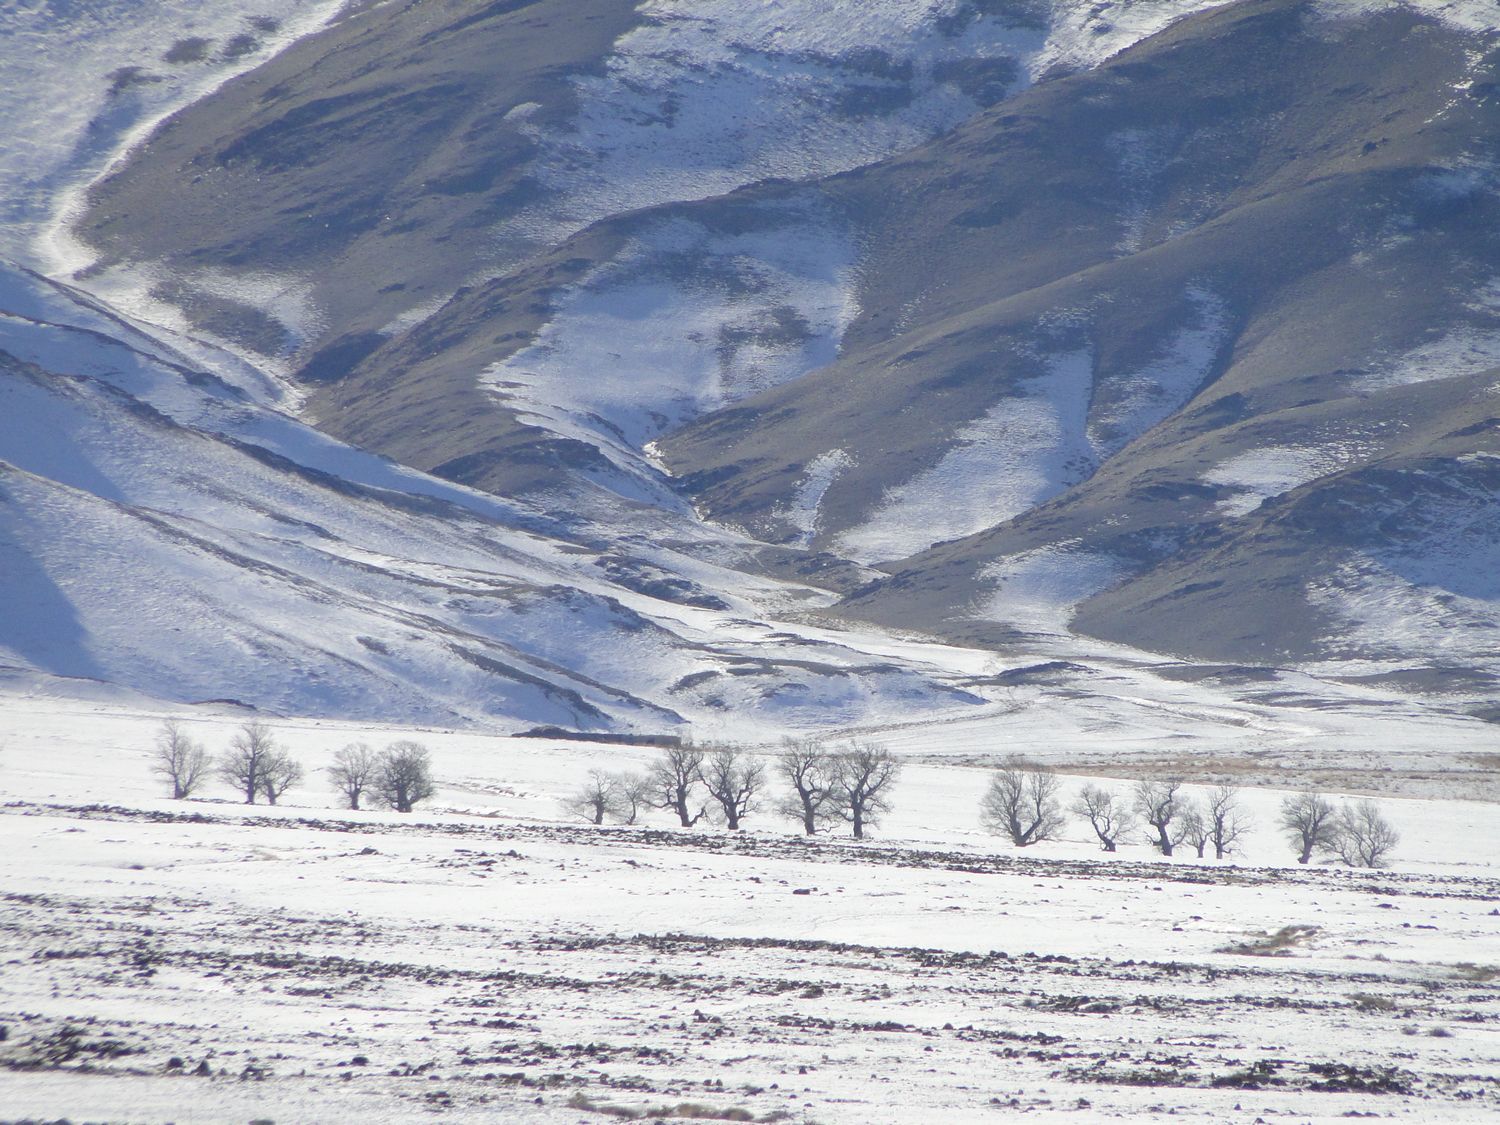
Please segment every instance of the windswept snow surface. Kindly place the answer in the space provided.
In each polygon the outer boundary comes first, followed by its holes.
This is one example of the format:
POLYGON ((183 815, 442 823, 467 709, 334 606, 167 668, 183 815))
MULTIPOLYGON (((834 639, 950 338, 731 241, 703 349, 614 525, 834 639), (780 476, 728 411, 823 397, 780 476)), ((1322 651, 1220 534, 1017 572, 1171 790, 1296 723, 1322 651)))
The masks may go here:
POLYGON ((1500 668, 1500 589, 1495 588, 1493 567, 1500 559, 1492 544, 1487 557, 1466 557, 1462 561, 1475 567, 1465 577, 1488 582, 1489 593, 1458 593, 1445 581, 1418 581, 1376 560, 1351 561, 1309 587, 1309 599, 1314 605, 1331 613, 1340 626, 1329 642, 1391 660, 1393 668, 1407 665, 1406 653, 1421 652, 1434 662, 1500 668))
POLYGON ((818 593, 751 577, 693 557, 695 550, 734 561, 752 546, 680 520, 658 545, 642 529, 566 527, 548 514, 425 476, 333 441, 180 360, 170 348, 104 314, 85 298, 21 271, 3 274, 0 355, 0 594, 15 609, 0 619, 0 661, 44 675, 108 681, 168 699, 229 698, 274 711, 487 725, 511 730, 541 723, 596 729, 671 730, 694 716, 712 725, 720 714, 749 715, 772 731, 980 701, 942 668, 890 660, 841 643, 728 624, 769 605, 810 604, 818 593))
POLYGON ((831 0, 793 0, 773 5, 739 3, 734 0, 652 0, 641 7, 644 23, 618 40, 604 74, 578 79, 579 114, 570 131, 536 136, 544 151, 536 171, 552 197, 507 226, 521 244, 553 241, 605 216, 663 203, 713 197, 763 179, 824 176, 869 163, 922 143, 973 114, 983 101, 996 101, 1025 78, 1016 61, 1040 49, 1045 33, 1032 17, 981 14, 976 7, 944 0, 880 0, 851 6, 831 0))
POLYGON ((660 222, 561 300, 559 309, 534 344, 484 371, 480 381, 529 423, 598 445, 624 468, 639 467, 643 447, 664 432, 699 415, 790 380, 835 359, 843 333, 858 311, 851 278, 854 250, 825 207, 811 202, 763 206, 756 230, 721 231, 681 218, 660 222))
POLYGON ((1126 573, 1124 565, 1105 555, 1075 546, 1071 547, 1050 547, 995 561, 982 571, 980 577, 995 582, 994 592, 979 611, 979 616, 1023 628, 1029 632, 1066 636, 1073 612, 1079 603, 1107 588, 1126 573))
MULTIPOLYGON (((1340 622, 1337 638, 1397 662, 1413 650, 1428 653, 1435 662, 1450 661, 1500 671, 1500 514, 1496 508, 1494 485, 1500 458, 1490 454, 1471 454, 1443 467, 1433 466, 1416 478, 1423 491, 1417 500, 1398 494, 1390 498, 1389 507, 1401 520, 1390 542, 1361 551, 1310 589, 1310 598, 1340 622)), ((1374 508, 1365 518, 1378 519, 1386 513, 1374 508)))
POLYGON ((953 446, 936 465, 886 492, 869 521, 836 537, 835 549, 860 562, 880 562, 909 556, 938 542, 960 538, 1008 520, 1083 479, 1095 464, 1085 434, 1093 374, 1092 351, 1084 349, 1048 357, 1045 372, 1025 385, 1026 394, 1002 399, 976 420, 956 432, 953 446))
POLYGON ((1205 481, 1233 489, 1235 494, 1219 502, 1218 509, 1230 516, 1247 515, 1266 501, 1348 466, 1353 460, 1352 452, 1342 447, 1310 447, 1271 446, 1239 453, 1202 474, 1205 481))
MULTIPOLYGON (((1492 908, 1500 892, 1495 806, 1467 800, 1381 800, 1402 838, 1388 871, 1299 868, 1272 825, 1284 788, 1245 789, 1240 799, 1254 826, 1233 862, 1158 857, 1134 838, 1106 858, 1076 821, 1057 840, 1017 851, 981 831, 976 814, 987 771, 911 760, 876 838, 855 844, 840 833, 806 841, 760 814, 741 832, 675 830, 655 811, 639 827, 598 829, 567 819, 560 803, 594 769, 641 768, 651 750, 328 723, 281 723, 274 733, 315 777, 339 745, 414 737, 431 747, 438 794, 415 814, 338 810, 332 793, 311 780, 273 809, 232 804, 216 782, 194 801, 166 801, 148 767, 157 714, 25 700, 7 705, 0 837, 7 971, 0 975, 0 1105, 23 1119, 519 1120, 576 1124, 591 1106, 654 1116, 646 1107, 693 1105, 726 1117, 825 1122, 1040 1120, 1336 1120, 1371 1112, 1441 1122, 1491 1121, 1500 1105, 1500 934, 1492 908)), ((183 716, 189 734, 220 750, 236 720, 204 713, 183 716)), ((1123 774, 1106 768, 1064 780, 1068 800, 1086 780, 1124 790, 1123 774)))
POLYGON ((834 449, 815 457, 807 466, 789 505, 779 512, 780 517, 796 531, 794 545, 805 548, 811 545, 819 530, 821 519, 820 507, 827 491, 842 473, 853 465, 853 459, 842 449, 834 449))
MULTIPOLYGON (((1500 327, 1491 328, 1467 326, 1449 331, 1432 341, 1376 366, 1372 372, 1361 379, 1363 385, 1374 389, 1469 376, 1500 368, 1500 327)), ((1493 322, 1500 325, 1500 308, 1490 313, 1493 322)))
POLYGON ((1186 291, 1188 321, 1165 341, 1154 358, 1141 369, 1096 387, 1088 427, 1088 437, 1096 457, 1101 463, 1188 403, 1213 373, 1232 328, 1226 303, 1208 288, 1195 286, 1186 291))
POLYGON ((1344 18, 1371 13, 1404 9, 1414 10, 1462 30, 1479 33, 1495 31, 1500 25, 1500 16, 1491 0, 1320 0, 1316 8, 1327 18, 1344 18))
POLYGON ((0 256, 59 271, 77 269, 93 258, 53 225, 66 218, 70 199, 129 145, 143 139, 158 120, 259 63, 290 42, 326 24, 343 7, 343 0, 152 0, 148 3, 124 3, 107 0, 21 0, 0 6, 0 120, 10 123, 0 133, 0 256))

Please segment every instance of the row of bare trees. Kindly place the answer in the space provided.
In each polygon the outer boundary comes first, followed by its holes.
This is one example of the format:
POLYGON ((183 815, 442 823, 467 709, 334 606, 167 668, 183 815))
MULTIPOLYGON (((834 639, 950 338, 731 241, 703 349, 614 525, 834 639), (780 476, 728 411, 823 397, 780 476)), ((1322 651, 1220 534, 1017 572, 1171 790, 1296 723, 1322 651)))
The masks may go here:
POLYGON ((1279 823, 1297 855, 1299 863, 1309 863, 1314 854, 1341 861, 1350 866, 1380 867, 1399 842, 1399 835, 1385 818, 1374 801, 1367 799, 1342 804, 1337 808, 1322 794, 1310 792, 1288 796, 1280 808, 1279 823))
POLYGON ((596 825, 611 820, 633 825, 644 809, 659 809, 673 814, 682 827, 693 827, 706 819, 738 831, 746 818, 764 809, 768 786, 774 781, 782 782, 782 792, 768 805, 771 813, 797 822, 809 836, 838 823, 847 823, 858 839, 890 809, 890 796, 900 772, 900 762, 882 747, 855 741, 833 749, 813 740, 785 740, 781 751, 767 760, 733 744, 684 744, 663 749, 643 774, 591 771, 584 785, 563 802, 570 812, 596 825))
MULTIPOLYGON (((1201 799, 1189 795, 1181 778, 1148 778, 1136 782, 1127 796, 1095 784, 1085 784, 1065 812, 1061 779, 1057 773, 1012 759, 995 771, 980 804, 983 826, 1022 847, 1061 836, 1070 812, 1087 822, 1105 852, 1116 852, 1119 843, 1139 833, 1164 856, 1171 856, 1186 843, 1203 859, 1211 847, 1214 858, 1222 860, 1235 851, 1254 824, 1241 802, 1239 788, 1228 785, 1213 786, 1201 799)), ((1380 867, 1399 841, 1399 836, 1371 799, 1335 805, 1320 793, 1290 795, 1282 803, 1277 822, 1302 864, 1308 863, 1315 854, 1353 866, 1380 867)))
MULTIPOLYGON (((245 804, 255 804, 262 796, 271 806, 304 778, 304 769, 278 741, 270 727, 257 719, 246 722, 233 736, 221 759, 215 761, 200 743, 189 736, 177 720, 166 720, 158 732, 152 770, 169 782, 174 799, 186 799, 215 775, 244 797, 245 804)), ((396 741, 379 753, 359 742, 340 749, 327 773, 334 788, 341 793, 351 809, 360 809, 362 798, 404 813, 434 793, 428 750, 414 741, 396 741)))

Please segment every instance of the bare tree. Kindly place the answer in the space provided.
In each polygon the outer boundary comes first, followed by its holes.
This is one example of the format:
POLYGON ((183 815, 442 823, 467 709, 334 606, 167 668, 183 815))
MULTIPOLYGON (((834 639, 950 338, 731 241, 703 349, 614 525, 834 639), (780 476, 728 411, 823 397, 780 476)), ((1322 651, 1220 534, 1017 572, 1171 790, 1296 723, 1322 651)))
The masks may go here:
POLYGON ((374 751, 364 743, 356 742, 345 746, 335 754, 334 764, 326 770, 334 787, 343 794, 351 810, 359 810, 361 797, 371 786, 378 763, 378 759, 374 751))
POLYGON ((707 802, 701 802, 696 812, 691 809, 701 782, 704 751, 688 741, 681 745, 665 748, 649 768, 651 787, 650 803, 655 807, 674 812, 679 818, 681 827, 692 827, 707 814, 707 802))
POLYGON ((1124 800, 1117 799, 1115 794, 1099 786, 1088 784, 1083 787, 1072 807, 1074 812, 1088 820, 1105 852, 1116 852, 1119 838, 1134 831, 1137 823, 1134 813, 1124 800))
POLYGON ((700 769, 700 775, 717 810, 724 818, 726 828, 739 831, 743 819, 755 809, 755 797, 764 785, 765 773, 764 763, 757 758, 750 758, 739 746, 721 745, 708 753, 700 769))
POLYGON ((1375 801, 1366 799, 1352 804, 1346 804, 1340 809, 1332 839, 1325 847, 1349 866, 1374 867, 1382 866, 1386 857, 1399 842, 1399 834, 1383 815, 1375 801))
POLYGON ((814 739, 783 739, 782 749, 775 760, 773 770, 787 784, 790 790, 778 804, 777 811, 780 815, 800 822, 806 835, 814 835, 831 814, 829 804, 833 796, 833 756, 814 739))
POLYGON ((1322 795, 1313 791, 1289 796, 1282 801, 1278 821, 1301 864, 1307 864, 1316 850, 1330 850, 1337 830, 1334 806, 1322 795))
POLYGON ((840 818, 851 824, 853 837, 863 838, 865 827, 877 825, 880 816, 890 811, 889 792, 899 777, 901 765, 885 748, 866 743, 852 742, 834 757, 831 806, 840 818))
POLYGON ((602 825, 607 816, 617 815, 619 800, 619 783, 616 778, 598 769, 590 770, 584 784, 564 800, 564 806, 571 813, 595 825, 602 825))
POLYGON ((1181 793, 1182 781, 1176 778, 1142 779, 1134 786, 1134 803, 1136 811, 1149 829, 1148 838, 1163 856, 1172 857, 1174 849, 1185 837, 1181 814, 1183 810, 1184 800, 1181 793))
POLYGON ((1204 812, 1216 858, 1221 860, 1234 850, 1240 839, 1250 832, 1253 822, 1239 802, 1240 789, 1235 786, 1224 784, 1211 789, 1207 797, 1204 812))
POLYGON ((989 786, 981 801, 981 822, 991 832, 1007 835, 1015 846, 1020 847, 1055 838, 1066 824, 1060 802, 1061 780, 1055 772, 1025 765, 1018 757, 1006 760, 991 778, 989 786))
POLYGON ((400 740, 390 744, 380 757, 371 790, 379 801, 397 812, 409 813, 418 802, 429 798, 436 792, 431 774, 430 755, 424 746, 414 741, 400 740))
POLYGON ((153 766, 154 772, 171 782, 173 799, 186 799, 194 790, 205 778, 210 766, 210 761, 203 747, 185 733, 176 719, 165 720, 157 735, 153 766))
POLYGON ((1209 821, 1203 810, 1196 802, 1185 800, 1181 804, 1179 815, 1181 838, 1194 847, 1198 858, 1204 858, 1207 847, 1213 837, 1209 821))
POLYGON ((231 739, 229 749, 219 767, 220 776, 238 791, 244 794, 246 804, 254 804, 264 785, 263 775, 272 758, 280 752, 269 727, 259 720, 250 720, 245 723, 231 739))
POLYGON ((642 809, 649 806, 652 789, 650 777, 646 774, 634 773, 620 773, 613 776, 616 788, 616 807, 615 814, 623 824, 632 825, 636 823, 642 809))
POLYGON ((260 782, 261 790, 270 805, 275 806, 286 791, 301 781, 304 772, 302 766, 292 758, 288 752, 280 748, 275 748, 267 757, 260 772, 260 782))

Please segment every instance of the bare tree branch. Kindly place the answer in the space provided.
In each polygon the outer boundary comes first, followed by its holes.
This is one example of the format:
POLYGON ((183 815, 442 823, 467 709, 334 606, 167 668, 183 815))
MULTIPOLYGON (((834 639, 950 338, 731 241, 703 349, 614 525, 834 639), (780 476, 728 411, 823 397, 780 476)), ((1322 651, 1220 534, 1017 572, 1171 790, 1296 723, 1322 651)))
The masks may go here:
POLYGON ((349 809, 358 811, 362 795, 370 788, 378 763, 377 755, 367 744, 356 742, 345 746, 335 754, 334 764, 326 770, 334 787, 343 794, 349 809))
POLYGON ((1340 809, 1332 839, 1325 847, 1349 866, 1376 867, 1382 866, 1386 858, 1399 842, 1400 836, 1380 811, 1376 801, 1365 799, 1351 804, 1346 804, 1340 809))
POLYGON ((739 830, 743 819, 755 809, 755 796, 763 788, 765 772, 764 763, 758 759, 752 759, 738 746, 724 745, 713 749, 700 767, 700 775, 714 804, 730 830, 739 830))
POLYGON ((681 827, 693 827, 707 812, 706 801, 700 804, 696 812, 691 810, 698 788, 702 783, 703 750, 689 742, 678 746, 665 748, 649 768, 651 787, 650 803, 654 806, 677 814, 681 827))
POLYGON ((397 812, 410 813, 418 802, 430 798, 435 791, 431 774, 430 755, 422 744, 408 740, 400 740, 390 744, 380 757, 371 791, 379 801, 397 812))
POLYGON ((1055 772, 1027 765, 1017 758, 1009 758, 994 774, 981 802, 981 821, 989 831, 1007 836, 1015 846, 1021 847, 1056 838, 1066 824, 1059 798, 1062 782, 1055 772))
POLYGON ((834 815, 829 805, 833 797, 834 771, 833 756, 817 741, 810 739, 788 739, 784 740, 773 767, 777 775, 786 782, 790 790, 778 804, 777 810, 780 815, 800 822, 805 835, 814 835, 822 824, 834 815))
POLYGON ((184 733, 178 720, 171 719, 164 721, 157 736, 152 770, 170 782, 174 799, 187 799, 205 778, 211 764, 203 747, 184 733))
POLYGON ((1315 850, 1329 850, 1337 831, 1334 807, 1322 794, 1311 792, 1288 796, 1283 800, 1278 818, 1278 824, 1284 830, 1300 864, 1308 864, 1315 850))
POLYGON ((1097 785, 1089 784, 1084 786, 1072 807, 1074 812, 1089 821, 1105 852, 1115 852, 1120 838, 1134 831, 1137 825, 1135 814, 1123 799, 1118 799, 1115 794, 1097 785))
POLYGON ((1204 814, 1210 831, 1210 839, 1214 846, 1216 859, 1222 860, 1235 849, 1238 841, 1250 831, 1254 821, 1239 803, 1240 789, 1226 784, 1217 786, 1208 793, 1204 814))
POLYGON ((602 825, 607 816, 614 815, 618 807, 619 793, 619 783, 616 778, 598 769, 590 770, 585 782, 563 801, 564 807, 572 814, 594 825, 602 825))
POLYGON ((832 807, 840 818, 851 824, 854 838, 862 838, 866 827, 878 824, 879 817, 890 811, 889 792, 900 775, 901 765, 885 748, 866 743, 852 742, 835 756, 832 780, 832 807))
POLYGON ((1185 838, 1185 829, 1181 815, 1183 810, 1182 781, 1176 778, 1142 779, 1134 787, 1135 810, 1151 831, 1148 838, 1158 849, 1163 856, 1172 856, 1175 846, 1185 838))
POLYGON ((229 749, 219 767, 221 777, 244 796, 246 804, 254 804, 264 785, 264 774, 274 757, 280 753, 270 728, 260 720, 246 721, 232 738, 229 749))

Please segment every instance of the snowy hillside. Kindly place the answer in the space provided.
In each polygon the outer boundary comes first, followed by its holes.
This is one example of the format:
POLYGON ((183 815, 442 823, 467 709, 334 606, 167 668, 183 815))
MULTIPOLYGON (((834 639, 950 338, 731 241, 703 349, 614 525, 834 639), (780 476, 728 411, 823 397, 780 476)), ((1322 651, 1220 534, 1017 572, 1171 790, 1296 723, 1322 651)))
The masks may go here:
MULTIPOLYGON (((769 626, 741 628, 720 621, 754 611, 755 600, 704 592, 735 586, 768 602, 818 599, 817 592, 752 580, 622 535, 590 550, 605 534, 411 472, 338 443, 254 401, 252 394, 188 366, 171 349, 113 320, 81 297, 21 271, 10 271, 0 325, 0 431, 8 616, 0 647, 15 664, 58 676, 97 679, 177 701, 230 698, 287 713, 385 716, 393 719, 670 732, 692 717, 742 709, 772 726, 850 722, 891 712, 978 703, 977 695, 942 684, 943 674, 875 659, 845 645, 766 636, 769 626)), ((725 537, 701 549, 744 550, 725 537)))
POLYGON ((1492 1120, 1500 1106, 1500 431, 1500 5, 1481 0, 21 0, 0 10, 0 693, 0 1113, 27 1120, 823 1122, 1492 1120), (234 766, 268 737, 274 777, 234 766))
MULTIPOLYGON (((1123 730, 1142 707, 1176 709, 1181 682, 1154 670, 1202 660, 1300 666, 1308 696, 1359 713, 1370 690, 1413 715, 1481 716, 1495 675, 1496 589, 1468 576, 1492 562, 1487 375, 1497 357, 1489 228, 1498 156, 1484 142, 1494 14, 1478 3, 918 3, 749 5, 707 0, 536 0, 516 7, 179 3, 23 7, 0 13, 1 110, 34 125, 0 140, 0 340, 6 662, 18 684, 98 681, 175 702, 225 698, 284 713, 587 731, 742 733, 981 720, 1009 706, 1024 670, 1059 660, 1078 670, 1045 687, 1071 724, 1099 691, 1123 730), (1293 542, 1347 479, 1397 458, 1403 473, 1358 543, 1293 542), (1395 57, 1337 142, 1321 134, 1337 75, 1395 57), (1267 40, 1305 61, 1268 71, 1253 104, 1234 100, 1267 40), (1368 294, 1388 276, 1432 292, 1420 307, 1375 308, 1368 294), (1402 497, 1420 477, 1453 520, 1415 521, 1402 497), (1214 586, 1291 551, 1310 571, 1214 586), (1306 152, 1275 146, 1245 121, 1278 121, 1306 152), (1366 123, 1361 113, 1400 94, 1399 121, 1366 123), (1306 250, 1295 261, 1262 262, 1267 241, 1306 250), (1411 698, 1395 687, 1443 677, 1453 686, 1411 698), (1269 623, 1256 638, 1213 598, 1269 623), (1186 125, 1162 115, 1185 96, 1194 108, 1186 125), (1333 324, 1313 348, 1296 325, 1333 324)), ((1252 712, 1277 725, 1253 691, 1205 676, 1206 730, 1252 712)))

